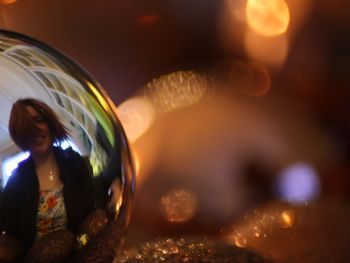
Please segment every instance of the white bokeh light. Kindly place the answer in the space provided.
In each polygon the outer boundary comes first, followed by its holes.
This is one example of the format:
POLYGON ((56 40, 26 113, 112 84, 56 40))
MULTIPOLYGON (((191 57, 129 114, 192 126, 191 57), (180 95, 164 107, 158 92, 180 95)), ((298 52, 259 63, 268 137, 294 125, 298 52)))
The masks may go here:
POLYGON ((130 99, 129 99, 122 103, 118 108, 118 112, 120 120, 125 130, 127 136, 130 142, 134 142, 146 132, 153 122, 155 117, 155 113, 153 108, 151 104, 143 97, 135 97, 130 99))

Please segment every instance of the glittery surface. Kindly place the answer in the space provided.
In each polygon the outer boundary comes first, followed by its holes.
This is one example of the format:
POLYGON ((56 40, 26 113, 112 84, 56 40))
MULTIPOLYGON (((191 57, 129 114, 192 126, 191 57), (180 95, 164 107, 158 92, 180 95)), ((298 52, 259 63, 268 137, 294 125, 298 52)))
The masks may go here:
POLYGON ((153 80, 146 85, 145 90, 145 94, 148 99, 153 103, 156 109, 160 112, 166 112, 196 104, 206 95, 210 92, 209 83, 207 77, 193 71, 179 71, 174 73, 163 76, 153 80))
POLYGON ((87 241, 93 239, 103 228, 107 223, 108 219, 106 213, 101 209, 97 209, 90 213, 89 215, 83 222, 79 228, 77 235, 78 237, 81 236, 86 235, 87 241))
POLYGON ((141 244, 139 247, 126 249, 117 254, 112 263, 151 262, 203 262, 222 263, 227 262, 236 263, 257 262, 255 263, 264 262, 270 262, 248 250, 213 241, 206 238, 198 237, 180 237, 178 238, 169 238, 159 239, 141 244))
POLYGON ((125 230, 116 222, 111 222, 106 225, 97 235, 94 239, 90 240, 88 244, 82 249, 76 252, 69 262, 80 263, 85 262, 87 263, 104 262, 108 263, 112 261, 115 254, 119 249, 123 238, 125 234, 125 230))
POLYGON ((277 263, 297 263, 301 262, 305 263, 334 262, 350 262, 350 231, 349 227, 350 221, 350 210, 347 204, 342 204, 338 202, 328 200, 324 200, 313 204, 309 204, 294 206, 288 203, 274 202, 255 209, 242 217, 229 228, 223 232, 227 242, 233 245, 251 249, 262 255, 271 259, 277 263))
POLYGON ((13 237, 5 235, 0 235, 0 262, 3 263, 8 263, 13 262, 11 263, 20 262, 24 254, 24 249, 20 242, 16 239, 13 237))
POLYGON ((66 230, 58 230, 50 233, 42 237, 34 243, 27 253, 25 262, 45 263, 50 262, 50 263, 61 262, 65 262, 69 258, 73 251, 75 242, 75 236, 70 231, 66 230))

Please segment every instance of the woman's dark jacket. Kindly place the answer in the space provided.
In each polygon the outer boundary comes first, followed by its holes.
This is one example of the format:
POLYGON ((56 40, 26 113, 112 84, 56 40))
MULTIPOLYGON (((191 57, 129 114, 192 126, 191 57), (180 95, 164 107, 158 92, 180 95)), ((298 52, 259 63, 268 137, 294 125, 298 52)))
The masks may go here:
MULTIPOLYGON (((31 156, 28 159, 20 163, 18 167, 10 178, 4 190, 0 206, 0 230, 16 237, 28 248, 34 242, 36 234, 36 226, 39 196, 39 185, 35 170, 34 162, 31 156)), ((67 228, 74 233, 87 215, 94 209, 94 192, 90 167, 86 160, 70 148, 64 150, 54 146, 54 152, 60 173, 60 179, 63 183, 63 190, 64 200, 67 216, 67 228)))

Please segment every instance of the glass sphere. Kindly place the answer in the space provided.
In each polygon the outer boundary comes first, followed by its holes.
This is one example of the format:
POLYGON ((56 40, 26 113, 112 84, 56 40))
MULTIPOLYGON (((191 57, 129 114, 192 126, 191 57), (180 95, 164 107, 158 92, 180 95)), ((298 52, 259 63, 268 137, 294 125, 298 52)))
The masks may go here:
MULTIPOLYGON (((111 222, 115 222, 118 226, 119 233, 124 233, 129 223, 132 197, 135 185, 135 179, 133 161, 126 136, 116 113, 116 107, 105 92, 97 82, 76 63, 60 52, 39 41, 24 35, 8 31, 0 30, 0 103, 1 107, 0 126, 0 153, 6 151, 8 156, 16 154, 20 151, 9 136, 7 126, 12 105, 16 101, 21 98, 31 97, 41 100, 52 108, 69 131, 70 139, 60 147, 71 147, 89 161, 92 169, 93 181, 97 190, 96 196, 98 200, 98 206, 103 208, 111 222)), ((3 185, 6 178, 2 178, 3 185)))

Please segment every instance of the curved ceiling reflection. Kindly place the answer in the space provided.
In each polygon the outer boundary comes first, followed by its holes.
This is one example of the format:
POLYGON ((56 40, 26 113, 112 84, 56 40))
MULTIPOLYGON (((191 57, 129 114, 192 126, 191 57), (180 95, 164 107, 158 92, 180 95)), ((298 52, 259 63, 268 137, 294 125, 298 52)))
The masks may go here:
POLYGON ((94 179, 96 183, 101 206, 105 206, 107 198, 111 198, 108 194, 108 189, 116 181, 120 182, 120 197, 112 196, 112 200, 107 207, 111 208, 111 203, 115 203, 114 211, 109 211, 116 219, 120 219, 121 209, 125 208, 123 215, 124 226, 127 226, 131 195, 134 190, 134 172, 131 155, 125 134, 116 115, 115 106, 100 86, 83 70, 74 62, 62 54, 43 43, 26 36, 7 31, 0 31, 0 103, 1 107, 0 120, 0 150, 3 159, 19 151, 10 138, 7 128, 11 106, 18 98, 31 97, 39 99, 47 103, 57 114, 62 122, 69 130, 72 144, 76 146, 81 155, 87 157, 92 167, 94 179))

